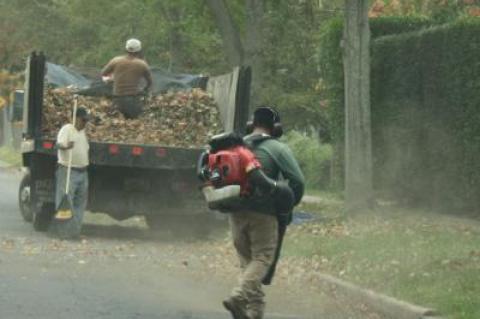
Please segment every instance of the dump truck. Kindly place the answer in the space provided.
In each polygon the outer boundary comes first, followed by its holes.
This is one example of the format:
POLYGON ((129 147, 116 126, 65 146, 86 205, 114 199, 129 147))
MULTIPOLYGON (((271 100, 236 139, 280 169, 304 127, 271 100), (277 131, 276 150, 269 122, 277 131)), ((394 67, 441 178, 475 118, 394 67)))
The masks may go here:
MULTIPOLYGON (((134 216, 144 216, 147 224, 152 229, 166 229, 178 224, 200 225, 214 215, 207 212, 207 208, 199 191, 199 182, 195 172, 197 160, 204 149, 175 147, 164 145, 115 143, 111 141, 90 141, 89 187, 87 211, 94 213, 102 213, 107 214, 116 220, 124 220, 134 216)), ((25 74, 25 82, 23 117, 23 139, 21 145, 24 173, 19 189, 19 206, 24 221, 32 222, 35 230, 46 231, 56 209, 54 201, 55 187, 54 177, 57 163, 55 141, 42 136, 42 117, 45 86, 45 76, 46 56, 41 53, 32 53, 28 59, 25 74)), ((211 94, 218 106, 220 117, 224 130, 242 132, 247 121, 251 78, 250 67, 236 67, 230 73, 206 78, 203 89, 211 94)))

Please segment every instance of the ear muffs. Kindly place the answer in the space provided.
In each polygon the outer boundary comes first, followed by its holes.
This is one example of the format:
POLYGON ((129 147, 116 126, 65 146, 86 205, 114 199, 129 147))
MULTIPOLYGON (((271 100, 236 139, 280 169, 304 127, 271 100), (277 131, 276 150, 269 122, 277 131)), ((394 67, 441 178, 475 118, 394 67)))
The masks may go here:
POLYGON ((269 110, 272 114, 274 125, 272 132, 272 137, 276 138, 280 138, 283 134, 283 126, 282 126, 279 114, 274 108, 270 107, 264 107, 269 110))
POLYGON ((274 124, 274 127, 272 131, 272 137, 276 138, 280 138, 283 134, 283 127, 281 123, 279 122, 278 122, 274 124))

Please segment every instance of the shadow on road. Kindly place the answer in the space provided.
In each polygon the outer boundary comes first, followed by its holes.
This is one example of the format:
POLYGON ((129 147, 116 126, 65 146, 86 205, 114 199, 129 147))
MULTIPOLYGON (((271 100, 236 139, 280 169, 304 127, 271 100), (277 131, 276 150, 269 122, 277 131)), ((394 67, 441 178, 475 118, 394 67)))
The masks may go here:
POLYGON ((162 230, 151 230, 145 227, 133 226, 112 225, 92 224, 84 224, 82 230, 82 236, 89 238, 119 240, 135 240, 149 242, 189 242, 202 240, 206 241, 219 234, 223 234, 227 227, 223 224, 211 225, 208 230, 195 228, 195 225, 191 225, 180 227, 172 227, 162 230))

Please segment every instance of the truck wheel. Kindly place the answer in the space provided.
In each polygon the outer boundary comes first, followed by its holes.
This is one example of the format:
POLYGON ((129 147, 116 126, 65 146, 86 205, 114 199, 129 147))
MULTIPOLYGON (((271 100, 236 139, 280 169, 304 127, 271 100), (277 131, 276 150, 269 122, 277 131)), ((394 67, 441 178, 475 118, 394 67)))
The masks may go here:
POLYGON ((33 214, 33 226, 36 231, 43 232, 47 231, 51 221, 55 213, 55 205, 52 203, 45 203, 47 204, 43 204, 41 209, 33 214))
POLYGON ((26 174, 23 178, 20 184, 18 194, 18 200, 19 204, 20 212, 23 218, 27 222, 32 222, 33 218, 31 203, 31 198, 30 194, 31 186, 31 181, 30 174, 26 174))

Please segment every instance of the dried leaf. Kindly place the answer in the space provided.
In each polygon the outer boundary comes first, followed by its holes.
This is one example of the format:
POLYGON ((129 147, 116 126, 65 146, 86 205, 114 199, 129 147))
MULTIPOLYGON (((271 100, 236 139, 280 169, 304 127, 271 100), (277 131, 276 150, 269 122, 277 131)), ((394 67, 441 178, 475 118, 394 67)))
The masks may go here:
MULTIPOLYGON (((218 109, 212 98, 205 92, 199 89, 195 89, 188 92, 169 92, 165 94, 153 97, 145 106, 143 114, 137 119, 127 121, 120 112, 114 109, 111 102, 108 98, 89 97, 79 96, 79 105, 88 108, 95 119, 87 127, 87 134, 92 142, 106 142, 144 144, 151 144, 191 148, 203 146, 209 138, 222 130, 218 109)), ((47 89, 44 98, 44 107, 42 127, 42 131, 45 138, 55 139, 59 129, 66 123, 70 122, 70 116, 73 105, 73 90, 66 88, 59 89, 47 89)))

